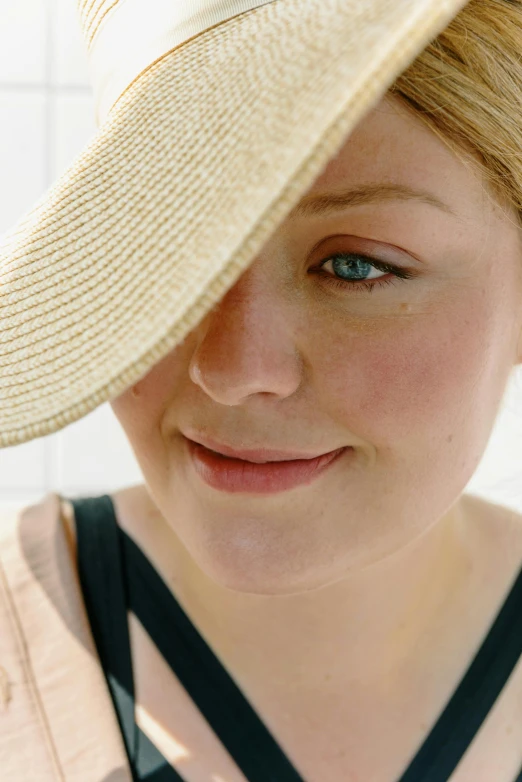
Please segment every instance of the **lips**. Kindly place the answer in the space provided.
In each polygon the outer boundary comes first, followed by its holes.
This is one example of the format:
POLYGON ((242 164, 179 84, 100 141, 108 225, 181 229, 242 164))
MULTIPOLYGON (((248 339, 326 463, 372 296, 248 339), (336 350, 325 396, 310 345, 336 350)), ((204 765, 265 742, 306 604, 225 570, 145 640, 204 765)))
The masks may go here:
MULTIPOLYGON (((261 464, 271 462, 281 462, 297 460, 313 460, 329 454, 334 453, 334 451, 323 451, 313 453, 284 451, 261 448, 262 449, 235 449, 217 442, 209 438, 194 434, 190 436, 184 435, 186 439, 203 446, 208 450, 222 456, 249 462, 256 464, 261 464)), ((335 452, 339 451, 338 447, 335 452)))
POLYGON ((290 459, 257 463, 223 455, 189 439, 185 438, 189 460, 196 475, 209 486, 222 492, 268 494, 288 490, 304 484, 309 484, 315 480, 326 470, 335 464, 342 455, 354 450, 350 448, 341 448, 314 458, 302 459, 290 459))

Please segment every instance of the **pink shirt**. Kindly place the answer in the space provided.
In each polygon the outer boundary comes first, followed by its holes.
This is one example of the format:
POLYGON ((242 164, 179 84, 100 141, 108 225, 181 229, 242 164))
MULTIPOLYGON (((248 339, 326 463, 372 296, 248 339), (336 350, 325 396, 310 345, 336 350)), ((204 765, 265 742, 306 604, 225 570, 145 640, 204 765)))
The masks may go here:
POLYGON ((60 496, 51 492, 36 505, 0 512, 0 779, 11 782, 132 782, 122 737, 102 669, 99 663, 84 604, 76 567, 64 526, 60 496))

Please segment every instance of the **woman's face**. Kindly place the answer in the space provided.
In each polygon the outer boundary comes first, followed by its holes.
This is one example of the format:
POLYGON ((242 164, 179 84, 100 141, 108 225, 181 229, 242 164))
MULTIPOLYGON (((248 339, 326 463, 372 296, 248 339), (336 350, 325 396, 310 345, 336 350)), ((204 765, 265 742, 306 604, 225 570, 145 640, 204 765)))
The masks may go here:
POLYGON ((392 184, 425 191, 448 206, 446 210, 420 200, 390 197, 369 203, 361 197, 331 213, 291 214, 231 290, 188 337, 137 384, 111 403, 131 445, 154 503, 199 566, 217 582, 240 591, 270 594, 303 591, 335 582, 352 570, 384 558, 420 535, 449 511, 471 478, 485 450, 511 370, 517 362, 522 313, 520 232, 513 217, 494 205, 473 173, 428 129, 393 98, 387 97, 363 120, 311 188, 307 196, 392 184), (237 449, 272 449, 318 454, 353 446, 312 482, 269 494, 224 491, 207 484, 195 470, 183 435, 199 435, 237 449), (408 273, 406 280, 372 266, 371 258, 408 273))

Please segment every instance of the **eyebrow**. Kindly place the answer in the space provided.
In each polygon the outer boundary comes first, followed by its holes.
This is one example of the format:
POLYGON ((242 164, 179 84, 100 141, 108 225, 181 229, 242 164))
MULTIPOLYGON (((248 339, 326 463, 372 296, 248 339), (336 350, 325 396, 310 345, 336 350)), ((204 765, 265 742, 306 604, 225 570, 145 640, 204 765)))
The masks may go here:
POLYGON ((422 190, 418 190, 403 184, 380 184, 361 186, 342 191, 316 194, 305 196, 289 214, 288 219, 318 216, 326 216, 349 207, 381 202, 397 200, 408 201, 416 201, 427 204, 458 218, 458 216, 451 208, 432 193, 422 190))

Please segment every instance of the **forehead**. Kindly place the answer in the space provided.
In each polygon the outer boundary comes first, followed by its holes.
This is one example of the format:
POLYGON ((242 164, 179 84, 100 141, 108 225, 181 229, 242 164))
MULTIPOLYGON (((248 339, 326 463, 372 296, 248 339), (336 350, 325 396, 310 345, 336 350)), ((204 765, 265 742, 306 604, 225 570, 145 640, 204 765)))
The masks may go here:
POLYGON ((486 191, 484 182, 417 117, 394 96, 388 94, 365 117, 354 130, 290 215, 290 219, 304 215, 299 205, 307 202, 311 196, 340 193, 352 188, 376 187, 386 184, 422 191, 461 218, 482 219, 485 211, 496 209, 486 191))

